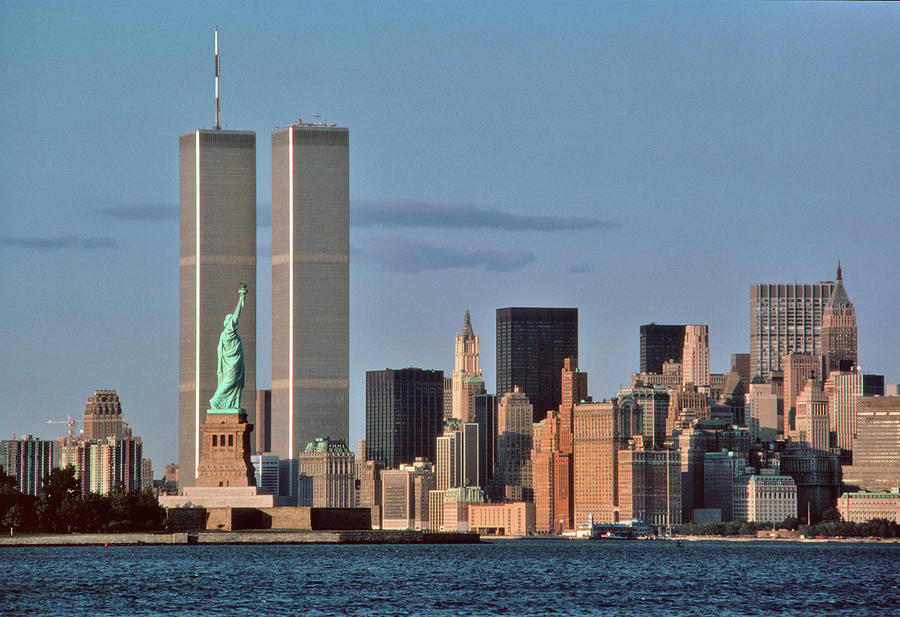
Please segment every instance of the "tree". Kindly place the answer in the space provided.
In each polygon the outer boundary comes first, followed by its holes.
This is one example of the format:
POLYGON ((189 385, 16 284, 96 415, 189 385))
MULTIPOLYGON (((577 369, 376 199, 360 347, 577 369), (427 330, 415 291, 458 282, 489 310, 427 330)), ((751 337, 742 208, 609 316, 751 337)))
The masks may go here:
POLYGON ((825 510, 822 517, 822 521, 830 522, 837 521, 841 521, 842 517, 840 513, 835 507, 830 507, 825 510))
POLYGON ((2 524, 5 527, 9 527, 11 537, 14 533, 14 528, 21 528, 24 521, 24 512, 22 506, 18 504, 15 504, 7 511, 3 519, 2 524))
POLYGON ((56 468, 50 471, 43 479, 43 485, 39 495, 36 508, 40 530, 46 532, 66 532, 79 527, 79 517, 82 510, 83 500, 80 487, 74 466, 70 465, 65 468, 56 468))

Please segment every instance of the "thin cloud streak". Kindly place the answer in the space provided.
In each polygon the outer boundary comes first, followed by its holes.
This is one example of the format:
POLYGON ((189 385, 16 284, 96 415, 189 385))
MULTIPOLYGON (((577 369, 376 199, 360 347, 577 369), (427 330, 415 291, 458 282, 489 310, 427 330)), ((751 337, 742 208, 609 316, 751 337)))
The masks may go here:
POLYGON ((388 227, 470 228, 493 229, 512 231, 555 231, 609 228, 618 227, 619 223, 591 217, 541 216, 513 214, 499 210, 480 208, 465 204, 443 204, 401 200, 396 201, 382 200, 354 200, 351 205, 351 225, 357 227, 383 226, 388 227))
POLYGON ((583 263, 571 266, 565 270, 569 273, 577 274, 588 273, 594 270, 592 263, 583 263))
POLYGON ((460 268, 481 268, 487 271, 500 271, 505 272, 521 269, 536 260, 532 251, 512 251, 484 250, 468 251, 455 248, 435 247, 425 243, 401 237, 381 239, 371 240, 363 247, 356 247, 351 251, 353 261, 375 264, 380 271, 407 273, 460 268))
POLYGON ((99 215, 112 219, 122 221, 136 221, 163 222, 178 221, 179 207, 174 204, 137 204, 135 205, 120 205, 96 209, 94 212, 99 215))
POLYGON ((82 238, 74 236, 64 236, 52 238, 24 237, 0 236, 0 246, 30 250, 45 251, 43 252, 64 249, 93 250, 100 249, 113 249, 118 248, 118 243, 114 238, 108 237, 82 238))

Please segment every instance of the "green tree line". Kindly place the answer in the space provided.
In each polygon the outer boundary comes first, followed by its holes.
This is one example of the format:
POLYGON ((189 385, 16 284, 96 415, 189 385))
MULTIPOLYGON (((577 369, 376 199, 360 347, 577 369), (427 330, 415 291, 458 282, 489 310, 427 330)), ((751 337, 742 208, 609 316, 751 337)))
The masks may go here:
POLYGON ((0 470, 0 527, 14 531, 43 533, 153 531, 165 530, 166 520, 165 510, 159 505, 156 497, 149 488, 130 492, 121 487, 115 488, 107 495, 92 493, 83 496, 74 466, 54 469, 44 477, 42 489, 37 497, 20 493, 16 488, 15 479, 0 470))
POLYGON ((709 536, 755 536, 757 531, 779 529, 798 530, 799 534, 808 537, 900 537, 900 524, 886 519, 875 519, 861 523, 850 522, 842 520, 839 512, 835 508, 831 508, 823 514, 823 520, 811 525, 801 524, 798 518, 789 518, 779 524, 740 522, 692 523, 672 526, 673 532, 678 535, 709 536))

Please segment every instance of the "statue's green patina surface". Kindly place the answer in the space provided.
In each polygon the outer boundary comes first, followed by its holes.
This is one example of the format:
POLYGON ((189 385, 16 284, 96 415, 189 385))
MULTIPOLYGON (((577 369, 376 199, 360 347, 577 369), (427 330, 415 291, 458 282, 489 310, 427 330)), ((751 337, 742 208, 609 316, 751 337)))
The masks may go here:
POLYGON ((240 314, 245 302, 247 288, 245 284, 241 282, 237 304, 233 313, 226 315, 222 332, 220 336, 217 348, 218 363, 217 368, 217 388, 213 396, 209 401, 210 407, 207 413, 244 413, 239 404, 244 386, 244 357, 241 339, 237 332, 240 314))

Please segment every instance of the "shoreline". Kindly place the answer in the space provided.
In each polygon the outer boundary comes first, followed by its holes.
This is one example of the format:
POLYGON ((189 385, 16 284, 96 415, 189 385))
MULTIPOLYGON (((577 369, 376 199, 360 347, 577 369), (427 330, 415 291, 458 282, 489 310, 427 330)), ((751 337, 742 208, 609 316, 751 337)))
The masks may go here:
POLYGON ((434 532, 378 530, 344 531, 258 530, 232 531, 150 532, 114 533, 26 534, 10 536, 0 536, 0 548, 7 546, 109 546, 226 545, 264 544, 270 545, 315 544, 477 544, 482 542, 479 534, 464 532, 434 532))

